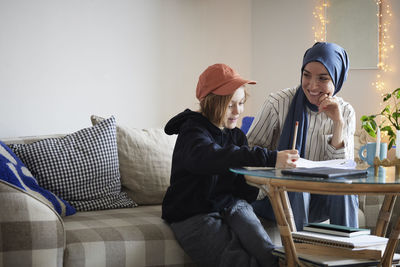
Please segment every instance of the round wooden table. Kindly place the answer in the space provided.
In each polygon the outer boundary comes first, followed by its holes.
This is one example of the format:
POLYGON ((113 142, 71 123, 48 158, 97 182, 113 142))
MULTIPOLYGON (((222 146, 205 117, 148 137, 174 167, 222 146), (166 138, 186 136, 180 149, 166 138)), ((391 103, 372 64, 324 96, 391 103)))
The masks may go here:
MULTIPOLYGON (((343 177, 330 179, 301 176, 285 175, 281 173, 281 170, 268 168, 250 168, 232 168, 231 171, 240 174, 244 175, 248 183, 258 187, 266 192, 271 202, 279 229, 286 256, 286 264, 289 266, 306 266, 299 261, 296 251, 296 248, 291 235, 296 229, 290 203, 287 196, 287 191, 298 192, 309 192, 315 194, 350 195, 379 194, 385 196, 379 215, 376 226, 375 235, 380 236, 386 236, 388 226, 392 213, 393 207, 397 197, 400 193, 400 176, 396 175, 395 167, 380 167, 379 171, 376 176, 373 168, 368 169, 368 176, 363 178, 355 177, 343 177)), ((399 239, 400 231, 400 218, 398 218, 392 230, 391 230, 385 252, 381 260, 381 266, 391 266, 394 253, 399 239)))

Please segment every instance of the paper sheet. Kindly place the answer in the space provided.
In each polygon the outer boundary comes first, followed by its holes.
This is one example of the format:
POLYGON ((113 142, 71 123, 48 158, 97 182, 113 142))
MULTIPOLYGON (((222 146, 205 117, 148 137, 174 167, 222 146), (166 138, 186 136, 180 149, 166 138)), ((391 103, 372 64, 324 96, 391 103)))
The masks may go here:
POLYGON ((323 161, 313 161, 302 158, 299 158, 296 162, 296 167, 299 168, 307 168, 324 167, 339 168, 348 169, 352 169, 356 168, 356 163, 354 160, 344 159, 329 160, 323 161))
MULTIPOLYGON (((329 160, 323 161, 313 161, 302 158, 299 158, 296 162, 296 167, 299 168, 305 168, 326 167, 336 168, 349 169, 355 169, 356 167, 356 163, 354 160, 344 159, 329 160)), ((249 170, 271 170, 276 169, 273 167, 243 167, 249 170)))

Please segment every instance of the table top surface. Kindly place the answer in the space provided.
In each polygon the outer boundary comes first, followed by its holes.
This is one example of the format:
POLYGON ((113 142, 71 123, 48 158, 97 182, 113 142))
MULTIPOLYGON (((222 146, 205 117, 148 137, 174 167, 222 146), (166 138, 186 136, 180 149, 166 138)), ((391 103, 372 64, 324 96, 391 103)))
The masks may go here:
POLYGON ((379 167, 378 175, 376 177, 374 174, 374 167, 367 168, 368 172, 367 176, 361 177, 353 176, 333 178, 327 179, 328 178, 310 177, 306 176, 290 175, 282 174, 280 169, 268 168, 257 168, 249 167, 247 168, 231 168, 230 170, 235 173, 263 178, 297 181, 321 182, 324 183, 351 184, 357 184, 396 185, 400 185, 400 176, 396 176, 395 171, 395 167, 379 167))

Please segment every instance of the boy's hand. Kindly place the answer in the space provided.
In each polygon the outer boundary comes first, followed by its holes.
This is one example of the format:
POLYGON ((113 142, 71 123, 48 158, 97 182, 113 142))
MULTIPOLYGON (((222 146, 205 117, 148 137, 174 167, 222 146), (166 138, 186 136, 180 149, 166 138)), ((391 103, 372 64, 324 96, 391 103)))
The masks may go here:
POLYGON ((277 155, 277 159, 276 163, 275 168, 279 169, 294 168, 296 167, 296 162, 299 158, 299 155, 297 150, 284 150, 282 151, 278 151, 277 155))

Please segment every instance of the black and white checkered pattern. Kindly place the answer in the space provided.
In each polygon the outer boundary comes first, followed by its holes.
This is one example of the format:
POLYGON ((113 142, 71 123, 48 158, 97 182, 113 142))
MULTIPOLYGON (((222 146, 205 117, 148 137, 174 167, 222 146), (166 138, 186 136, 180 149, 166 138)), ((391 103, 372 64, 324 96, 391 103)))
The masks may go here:
POLYGON ((48 190, 72 204, 79 211, 84 211, 115 208, 131 207, 135 205, 133 201, 127 197, 126 193, 121 192, 121 188, 117 148, 116 137, 116 124, 114 116, 94 126, 79 131, 61 138, 52 138, 46 139, 30 144, 14 144, 10 146, 14 152, 24 163, 38 181, 39 185, 48 190))

